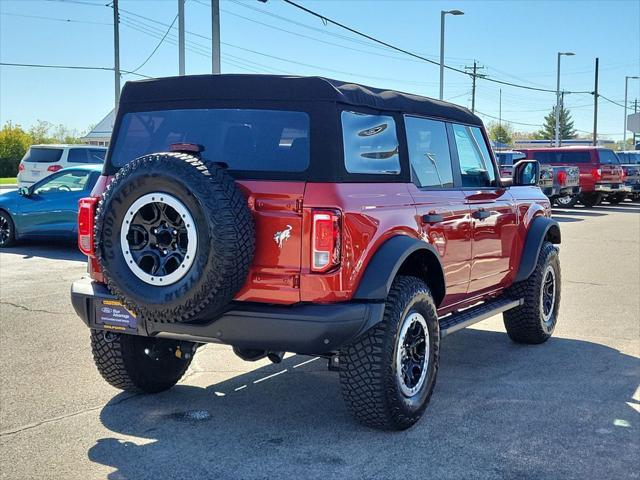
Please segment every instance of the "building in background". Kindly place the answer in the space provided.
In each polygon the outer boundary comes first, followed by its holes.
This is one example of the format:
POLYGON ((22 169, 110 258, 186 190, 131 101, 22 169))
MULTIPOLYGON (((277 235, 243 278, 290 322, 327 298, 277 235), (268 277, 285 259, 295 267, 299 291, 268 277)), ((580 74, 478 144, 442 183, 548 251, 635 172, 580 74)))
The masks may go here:
POLYGON ((112 131, 115 119, 115 108, 105 116, 88 134, 81 138, 84 143, 92 145, 105 146, 109 146, 112 131))

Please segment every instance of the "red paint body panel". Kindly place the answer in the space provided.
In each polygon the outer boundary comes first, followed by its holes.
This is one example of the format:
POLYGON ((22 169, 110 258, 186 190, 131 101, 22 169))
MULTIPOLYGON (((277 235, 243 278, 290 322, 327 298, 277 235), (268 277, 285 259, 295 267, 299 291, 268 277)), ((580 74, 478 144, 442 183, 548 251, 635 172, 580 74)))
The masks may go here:
MULTIPOLYGON (((373 255, 384 242, 395 235, 406 235, 432 244, 440 255, 444 270, 447 293, 439 308, 440 314, 465 307, 499 293, 511 284, 516 274, 529 224, 538 215, 550 216, 550 203, 538 187, 518 187, 475 190, 421 190, 411 183, 308 183, 297 181, 242 181, 237 182, 247 201, 255 222, 256 236, 256 252, 248 277, 235 299, 241 301, 287 304, 302 302, 326 303, 347 301, 352 298, 373 255), (318 274, 311 271, 311 222, 314 209, 334 209, 341 212, 341 264, 332 271, 318 274), (442 215, 442 221, 424 225, 421 217, 426 214, 442 215), (491 213, 486 219, 475 219, 473 213, 483 209, 491 213)), ((92 192, 93 197, 101 195, 111 178, 102 176, 92 192)), ((104 281, 95 261, 90 261, 90 273, 95 280, 104 281)))

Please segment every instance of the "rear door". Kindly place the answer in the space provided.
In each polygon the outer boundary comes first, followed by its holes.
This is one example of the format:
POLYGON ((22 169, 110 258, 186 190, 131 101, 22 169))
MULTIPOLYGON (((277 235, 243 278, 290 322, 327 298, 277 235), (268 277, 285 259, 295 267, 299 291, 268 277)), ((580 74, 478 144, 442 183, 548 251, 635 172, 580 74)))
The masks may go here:
POLYGON ((468 294, 477 294, 503 286, 505 280, 510 272, 511 264, 511 255, 516 239, 517 219, 515 202, 508 190, 498 185, 495 167, 487 146, 487 140, 480 127, 456 124, 452 124, 451 129, 455 147, 462 187, 468 212, 471 218, 472 246, 470 277, 468 294))
POLYGON ((417 228, 423 240, 434 246, 440 255, 444 270, 447 295, 443 307, 462 301, 466 296, 470 276, 471 246, 471 224, 463 192, 455 184, 446 124, 440 121, 409 116, 405 116, 405 123, 407 143, 413 183, 408 187, 417 209, 417 228))
POLYGON ((60 148, 42 147, 31 147, 26 153, 21 162, 24 168, 20 173, 20 181, 28 183, 34 183, 44 178, 54 172, 47 169, 52 166, 58 164, 62 159, 64 149, 60 148))

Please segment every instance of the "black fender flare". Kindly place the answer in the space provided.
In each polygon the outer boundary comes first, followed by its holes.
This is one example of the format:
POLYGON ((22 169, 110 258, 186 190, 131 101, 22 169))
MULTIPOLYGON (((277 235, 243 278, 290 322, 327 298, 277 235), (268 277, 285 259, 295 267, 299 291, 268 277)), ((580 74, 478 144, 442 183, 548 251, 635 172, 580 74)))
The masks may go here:
POLYGON ((557 244, 561 244, 561 235, 558 222, 549 217, 539 216, 533 219, 528 231, 523 249, 517 274, 513 282, 519 282, 527 279, 534 271, 541 248, 546 238, 549 238, 552 243, 557 244))
POLYGON ((385 241, 377 250, 368 264, 353 298, 355 300, 384 301, 387 297, 393 281, 406 259, 411 255, 421 250, 431 256, 431 264, 436 266, 435 272, 429 272, 441 287, 439 292, 433 292, 436 305, 440 304, 444 297, 445 293, 444 271, 439 254, 431 244, 405 235, 397 235, 385 241))

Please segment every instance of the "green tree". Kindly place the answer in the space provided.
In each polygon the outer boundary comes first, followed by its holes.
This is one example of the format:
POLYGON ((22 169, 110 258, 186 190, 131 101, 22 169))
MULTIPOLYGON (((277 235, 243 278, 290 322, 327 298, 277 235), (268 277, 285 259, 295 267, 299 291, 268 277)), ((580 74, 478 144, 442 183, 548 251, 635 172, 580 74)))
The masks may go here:
POLYGON ((513 140, 513 131, 512 127, 508 124, 501 124, 494 122, 489 125, 488 131, 490 139, 495 142, 499 142, 504 144, 511 145, 513 140))
POLYGON ((6 122, 0 131, 0 177, 16 176, 19 163, 32 142, 31 136, 18 125, 14 125, 10 122, 6 122))
MULTIPOLYGON (((560 129, 560 139, 570 139, 576 137, 576 131, 574 128, 574 124, 569 110, 561 106, 559 119, 560 129)), ((544 118, 543 128, 536 133, 536 139, 546 139, 551 140, 555 138, 555 121, 556 107, 554 106, 549 113, 544 118)))
POLYGON ((32 143, 37 144, 53 143, 53 139, 51 138, 49 133, 53 125, 49 122, 38 119, 35 124, 31 126, 28 132, 32 139, 32 143))

